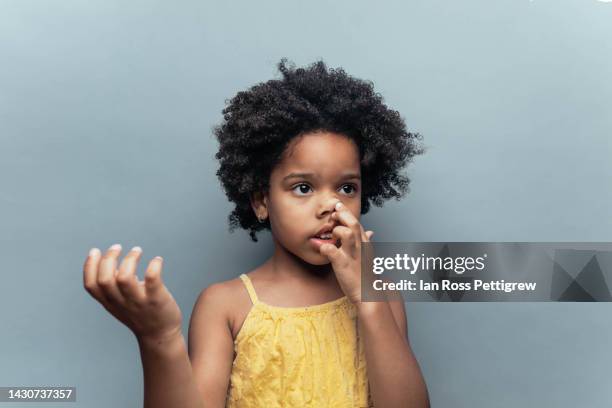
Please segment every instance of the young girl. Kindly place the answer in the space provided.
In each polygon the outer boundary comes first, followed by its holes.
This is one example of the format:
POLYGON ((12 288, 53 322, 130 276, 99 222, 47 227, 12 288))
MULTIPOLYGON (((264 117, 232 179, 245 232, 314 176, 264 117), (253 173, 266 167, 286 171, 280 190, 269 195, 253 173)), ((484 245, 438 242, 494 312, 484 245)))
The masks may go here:
POLYGON ((374 204, 380 207, 386 198, 400 198, 408 189, 409 180, 399 172, 415 155, 423 152, 397 112, 387 108, 370 83, 349 76, 341 69, 328 69, 322 61, 305 68, 295 69, 282 60, 278 66, 283 78, 262 83, 236 95, 224 111, 224 122, 214 130, 221 146, 216 156, 220 163, 218 175, 229 199, 236 205, 229 218, 232 231, 238 226, 249 231, 253 242, 259 230, 270 229, 275 251, 263 265, 234 279, 210 285, 199 296, 191 316, 187 348, 181 331, 182 317, 179 308, 161 280, 162 258, 156 257, 149 264, 142 283, 134 271, 143 251, 135 246, 116 269, 121 246, 113 246, 103 255, 94 247, 84 264, 84 284, 89 293, 136 334, 144 368, 145 407, 417 407, 429 406, 425 383, 408 341, 406 319, 403 301, 361 302, 361 244, 370 240, 374 232, 365 230, 358 220, 374 204))

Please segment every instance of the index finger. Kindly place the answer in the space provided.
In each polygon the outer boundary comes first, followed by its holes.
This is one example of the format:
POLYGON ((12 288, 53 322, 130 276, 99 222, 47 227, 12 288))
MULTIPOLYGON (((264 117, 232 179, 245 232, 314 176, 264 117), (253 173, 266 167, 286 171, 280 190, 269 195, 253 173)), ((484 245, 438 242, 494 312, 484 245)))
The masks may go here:
POLYGON ((83 281, 85 289, 88 293, 110 311, 112 307, 106 298, 98 284, 97 280, 99 261, 101 254, 100 250, 97 248, 92 248, 89 253, 88 257, 87 257, 83 266, 83 281))
POLYGON ((83 281, 85 289, 92 294, 96 293, 97 285, 97 260, 100 255, 100 251, 96 248, 92 248, 89 252, 88 257, 87 257, 83 266, 83 281))
POLYGON ((359 237, 361 241, 364 241, 366 237, 365 232, 362 226, 357 218, 342 202, 338 201, 335 207, 336 211, 332 214, 332 218, 338 220, 348 227, 352 229, 355 234, 359 237))

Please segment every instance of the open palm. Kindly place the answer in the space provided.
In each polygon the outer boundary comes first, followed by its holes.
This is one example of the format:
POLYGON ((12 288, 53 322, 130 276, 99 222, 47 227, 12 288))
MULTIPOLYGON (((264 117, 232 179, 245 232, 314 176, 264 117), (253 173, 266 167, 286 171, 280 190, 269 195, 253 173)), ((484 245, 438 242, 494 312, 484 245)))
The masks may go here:
POLYGON ((104 255, 96 248, 92 249, 83 266, 84 288, 115 317, 124 324, 139 338, 149 338, 160 339, 180 333, 182 322, 182 314, 175 300, 164 284, 161 277, 163 261, 162 257, 156 257, 151 260, 145 273, 144 281, 139 280, 136 273, 138 263, 143 251, 138 247, 134 247, 124 258, 117 269, 118 258, 121 252, 121 246, 117 244, 110 247, 104 255))

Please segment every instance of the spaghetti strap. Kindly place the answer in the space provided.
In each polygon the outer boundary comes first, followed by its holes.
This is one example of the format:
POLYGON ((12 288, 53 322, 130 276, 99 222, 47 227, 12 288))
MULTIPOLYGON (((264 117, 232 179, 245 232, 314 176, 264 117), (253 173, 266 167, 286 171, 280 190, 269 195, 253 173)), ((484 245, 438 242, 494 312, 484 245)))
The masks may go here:
POLYGON ((242 280, 249 294, 251 300, 253 304, 257 303, 258 299, 255 290, 249 277, 245 274, 241 274, 240 277, 242 280))

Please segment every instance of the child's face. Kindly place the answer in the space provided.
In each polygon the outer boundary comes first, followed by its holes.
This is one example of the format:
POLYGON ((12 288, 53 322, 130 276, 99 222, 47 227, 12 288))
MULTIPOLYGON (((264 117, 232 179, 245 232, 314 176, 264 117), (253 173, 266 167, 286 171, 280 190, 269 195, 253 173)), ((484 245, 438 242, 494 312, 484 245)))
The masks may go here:
POLYGON ((310 264, 319 265, 329 263, 328 259, 319 252, 321 242, 312 238, 325 227, 330 230, 339 224, 331 219, 335 204, 340 200, 359 220, 361 208, 361 178, 359 152, 358 148, 352 140, 342 135, 328 132, 309 133, 293 140, 288 146, 280 163, 273 169, 270 179, 270 188, 260 209, 269 216, 273 236, 276 242, 292 253, 310 264))

